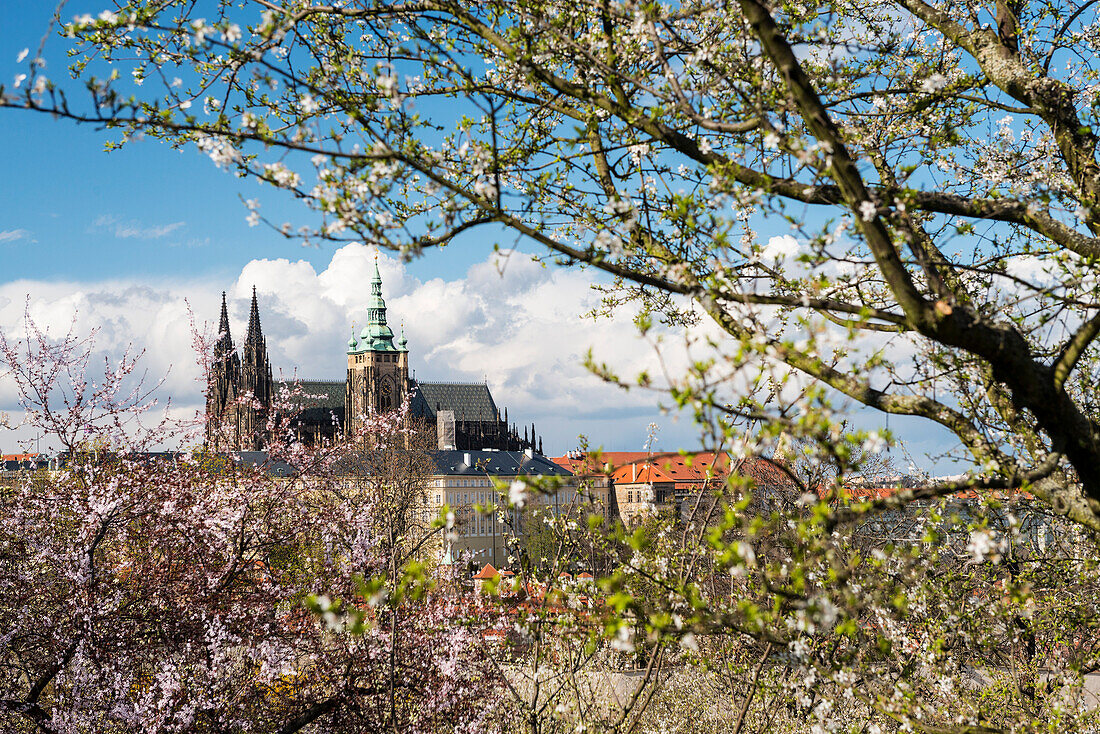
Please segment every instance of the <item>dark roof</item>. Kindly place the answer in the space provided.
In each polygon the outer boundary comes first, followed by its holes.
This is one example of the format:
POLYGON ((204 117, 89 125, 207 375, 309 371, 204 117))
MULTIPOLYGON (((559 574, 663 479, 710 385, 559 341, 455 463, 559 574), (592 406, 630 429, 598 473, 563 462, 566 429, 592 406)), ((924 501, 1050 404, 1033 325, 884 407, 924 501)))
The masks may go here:
MULTIPOLYGON (((415 382, 411 408, 413 415, 434 419, 438 410, 454 410, 456 421, 494 422, 502 419, 486 383, 415 382)), ((320 396, 301 400, 303 422, 329 421, 333 412, 342 419, 345 405, 345 380, 300 380, 300 384, 303 394, 320 396)), ((277 382, 277 387, 285 386, 291 390, 295 385, 294 381, 285 380, 277 382)))
POLYGON ((50 460, 43 458, 21 460, 7 459, 0 461, 0 470, 5 471, 26 471, 47 468, 50 460))
POLYGON ((289 390, 293 390, 296 384, 301 386, 302 393, 307 396, 318 396, 302 398, 302 404, 314 407, 343 408, 345 400, 346 382, 342 380, 304 380, 296 381, 284 380, 275 382, 277 388, 285 387, 289 390))
POLYGON ((279 477, 287 477, 296 473, 294 467, 282 460, 271 460, 267 452, 261 451, 242 451, 232 454, 232 459, 235 466, 249 468, 259 468, 265 470, 268 475, 279 477))
POLYGON ((289 390, 293 390, 296 384, 300 385, 303 395, 317 397, 304 397, 299 400, 291 401, 301 406, 298 416, 300 422, 307 425, 332 424, 334 413, 338 424, 342 424, 344 415, 346 382, 342 380, 307 380, 293 381, 286 380, 277 382, 277 388, 285 387, 289 390))
POLYGON ((414 393, 412 409, 415 415, 434 418, 438 410, 454 410, 456 421, 481 421, 488 422, 502 420, 486 383, 418 382, 414 393))
POLYGON ((467 451, 455 450, 431 451, 432 459, 436 467, 437 473, 445 475, 479 475, 512 476, 517 475, 572 476, 571 472, 556 464, 546 457, 533 452, 530 456, 521 451, 476 450, 467 451))

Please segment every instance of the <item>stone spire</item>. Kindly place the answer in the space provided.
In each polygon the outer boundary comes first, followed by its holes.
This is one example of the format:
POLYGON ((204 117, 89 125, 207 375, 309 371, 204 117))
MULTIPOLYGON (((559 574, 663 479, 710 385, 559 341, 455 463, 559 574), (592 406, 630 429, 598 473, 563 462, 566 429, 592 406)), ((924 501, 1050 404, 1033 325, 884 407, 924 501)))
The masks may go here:
MULTIPOLYGON (((250 316, 248 326, 245 344, 247 348, 248 344, 264 345, 264 339, 262 335, 257 299, 256 286, 253 287, 250 316)), ((225 315, 223 299, 223 315, 225 315)))
POLYGON ((236 407, 241 387, 241 363, 231 337, 225 292, 223 292, 219 325, 219 335, 215 343, 208 378, 206 397, 207 418, 206 433, 208 446, 216 450, 223 450, 235 445, 239 434, 236 407))
POLYGON ((233 344, 231 336, 227 308, 226 294, 223 290, 222 297, 220 320, 218 330, 219 335, 216 345, 216 357, 223 358, 233 351, 233 344))
POLYGON ((241 448, 256 450, 264 448, 267 415, 270 408, 273 391, 272 371, 261 326, 256 291, 254 286, 247 334, 243 347, 241 371, 241 393, 246 396, 250 394, 253 401, 251 405, 243 407, 241 418, 241 448))

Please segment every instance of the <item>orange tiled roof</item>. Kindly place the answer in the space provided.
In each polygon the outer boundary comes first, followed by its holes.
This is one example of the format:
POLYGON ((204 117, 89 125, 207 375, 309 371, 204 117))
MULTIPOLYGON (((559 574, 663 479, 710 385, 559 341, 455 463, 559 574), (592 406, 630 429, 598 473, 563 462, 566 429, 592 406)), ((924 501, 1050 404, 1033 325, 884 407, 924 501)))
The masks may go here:
POLYGON ((488 563, 473 577, 473 580, 487 580, 495 578, 499 575, 498 571, 490 564, 488 563))
POLYGON ((758 485, 774 487, 790 486, 791 490, 796 486, 781 465, 771 459, 758 457, 747 457, 738 461, 733 459, 727 452, 699 452, 695 454, 630 452, 602 452, 598 466, 594 454, 568 455, 551 460, 577 475, 610 473, 613 482, 619 484, 644 483, 673 483, 676 490, 691 491, 710 481, 722 480, 733 466, 740 475, 754 479, 758 485))

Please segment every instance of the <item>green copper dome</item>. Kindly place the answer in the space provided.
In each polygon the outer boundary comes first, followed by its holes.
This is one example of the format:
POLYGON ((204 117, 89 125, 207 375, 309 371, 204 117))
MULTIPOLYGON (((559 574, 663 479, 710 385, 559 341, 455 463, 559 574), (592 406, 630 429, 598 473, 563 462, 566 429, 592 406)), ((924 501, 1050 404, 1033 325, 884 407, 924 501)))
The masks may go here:
POLYGON ((384 351, 388 352, 401 351, 393 342, 394 336, 393 332, 386 323, 386 305, 382 297, 380 273, 376 259, 374 274, 371 280, 371 292, 367 307, 367 323, 362 330, 356 345, 354 338, 349 342, 349 353, 357 353, 369 351, 384 351))

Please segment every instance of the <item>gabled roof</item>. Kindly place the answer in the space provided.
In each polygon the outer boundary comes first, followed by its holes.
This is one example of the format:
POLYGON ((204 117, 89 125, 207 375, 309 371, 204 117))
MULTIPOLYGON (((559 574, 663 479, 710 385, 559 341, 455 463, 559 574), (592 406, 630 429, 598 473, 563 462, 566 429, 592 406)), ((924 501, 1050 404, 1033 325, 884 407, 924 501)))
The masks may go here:
MULTIPOLYGON (((655 475, 652 481, 699 482, 706 480, 706 472, 713 467, 712 476, 722 477, 730 462, 729 454, 725 452, 699 452, 682 454, 678 452, 607 452, 599 452, 598 461, 595 453, 575 453, 551 459, 556 463, 576 474, 601 474, 612 473, 617 482, 630 481, 630 465, 638 465, 637 472, 641 476, 644 466, 650 466, 662 476, 655 475), (620 471, 625 468, 627 472, 627 479, 620 478, 620 471)), ((635 481, 651 481, 639 478, 635 481)))
POLYGON ((284 460, 272 460, 266 451, 241 451, 231 454, 231 458, 235 466, 251 469, 257 468, 265 471, 269 476, 282 477, 289 477, 297 473, 296 469, 284 460))
POLYGON ((669 474, 648 463, 634 463, 620 467, 612 474, 612 481, 617 484, 630 484, 671 483, 675 481, 669 474))
POLYGON ((434 418, 438 410, 450 410, 454 412, 456 421, 500 421, 500 414, 486 383, 425 382, 415 381, 412 403, 412 412, 416 415, 434 418))
POLYGON ((299 407, 297 420, 306 425, 332 424, 334 413, 337 424, 342 424, 344 419, 346 382, 342 380, 303 380, 297 381, 283 380, 276 382, 275 387, 277 391, 283 387, 291 390, 300 385, 303 396, 296 399, 292 398, 291 403, 299 407))
POLYGON ((473 580, 487 580, 495 578, 499 575, 498 572, 493 565, 487 563, 477 574, 473 576, 473 580))
POLYGON ((755 457, 745 459, 736 470, 742 476, 752 478, 758 487, 794 491, 798 490, 798 485, 781 464, 770 458, 755 457))

